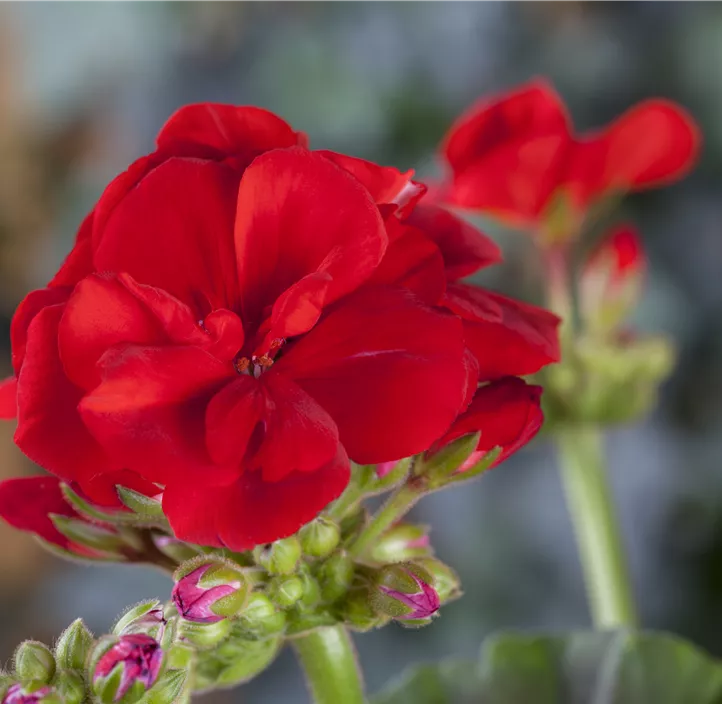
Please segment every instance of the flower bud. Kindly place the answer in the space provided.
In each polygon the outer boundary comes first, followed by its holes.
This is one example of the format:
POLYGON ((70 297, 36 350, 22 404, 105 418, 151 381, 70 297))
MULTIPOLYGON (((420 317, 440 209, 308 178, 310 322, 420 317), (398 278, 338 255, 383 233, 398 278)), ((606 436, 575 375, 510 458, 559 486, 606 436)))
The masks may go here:
POLYGON ((430 618, 438 611, 440 604, 439 596, 432 586, 433 578, 426 570, 414 563, 400 563, 383 567, 375 576, 375 587, 370 596, 371 605, 378 612, 400 621, 416 621, 430 618))
POLYGON ((287 575, 293 573, 296 569, 302 554, 301 544, 296 536, 292 536, 263 546, 258 546, 254 551, 254 557, 257 563, 266 569, 270 574, 277 575, 287 575))
POLYGON ((2 700, 2 704, 64 704, 63 700, 56 693, 53 688, 46 686, 35 688, 31 686, 24 686, 20 684, 15 684, 10 686, 2 700))
POLYGON ((57 673, 54 682, 54 688, 64 704, 82 704, 86 698, 86 693, 85 682, 82 675, 78 672, 73 670, 62 670, 57 673))
POLYGON ((267 593, 270 599, 276 604, 283 609, 289 608, 298 602, 304 594, 304 580, 294 574, 290 576, 279 576, 274 578, 268 585, 267 593))
POLYGON ((250 597, 245 607, 239 614, 239 626, 242 633, 251 638, 262 638, 282 632, 285 628, 286 622, 285 614, 277 609, 273 602, 264 593, 254 592, 250 597))
POLYGON ((316 569, 316 578, 320 587, 322 602, 332 603, 341 598, 349 590, 354 574, 354 563, 346 552, 340 551, 333 554, 316 569))
POLYGON ((32 641, 26 641, 17 648, 14 656, 15 670, 17 677, 24 682, 32 681, 40 683, 49 683, 55 674, 56 666, 55 658, 49 648, 40 642, 32 641))
POLYGON ((385 532, 372 547, 370 555, 374 561, 382 564, 402 562, 431 555, 432 551, 428 534, 428 526, 398 523, 385 532))
POLYGON ((404 459, 376 464, 375 467, 375 480, 367 488, 374 493, 387 490, 399 483, 407 476, 412 462, 412 458, 404 458, 404 459))
POLYGON ((415 564, 427 571, 432 579, 431 583, 439 598, 440 603, 444 604, 461 596, 460 580, 457 574, 446 564, 435 558, 428 557, 415 561, 415 564))
POLYGON ((179 569, 178 578, 172 592, 172 600, 183 619, 197 623, 214 623, 235 615, 247 603, 250 587, 240 568, 234 566, 229 562, 208 562, 196 568, 188 574, 180 575, 184 568, 179 569))
POLYGON ((56 645, 55 652, 55 656, 58 666, 65 670, 83 670, 85 666, 86 660, 93 644, 93 637, 81 619, 77 619, 66 629, 60 637, 56 645))
POLYGON ((161 670, 163 659, 163 652, 158 642, 147 634, 138 633, 120 636, 98 659, 92 673, 93 689, 103 704, 109 704, 123 700, 124 703, 130 704, 140 699, 147 690, 151 688, 158 678, 161 670))
POLYGON ((373 629, 384 625, 389 619, 387 615, 377 612, 372 606, 367 588, 358 587, 353 589, 347 593, 339 608, 339 617, 348 627, 358 632, 367 632, 373 629))
POLYGON ((325 517, 320 517, 303 527, 299 533, 302 547, 304 553, 313 557, 323 557, 331 553, 336 547, 340 540, 340 527, 334 522, 325 517))
POLYGON ((118 620, 113 629, 113 633, 117 635, 124 635, 134 633, 145 633, 155 638, 161 637, 166 621, 163 606, 158 600, 150 600, 152 601, 143 602, 128 609, 124 615, 118 620))
POLYGON ((583 270, 579 286, 580 312, 588 328, 601 334, 616 330, 637 304, 641 295, 646 266, 645 256, 640 239, 636 231, 631 226, 622 226, 607 234, 589 258, 583 270))
POLYGON ((178 632, 179 636, 184 640, 190 643, 196 648, 202 650, 213 648, 228 638, 231 632, 231 622, 227 619, 222 619, 218 621, 207 623, 199 623, 183 619, 179 622, 178 632))

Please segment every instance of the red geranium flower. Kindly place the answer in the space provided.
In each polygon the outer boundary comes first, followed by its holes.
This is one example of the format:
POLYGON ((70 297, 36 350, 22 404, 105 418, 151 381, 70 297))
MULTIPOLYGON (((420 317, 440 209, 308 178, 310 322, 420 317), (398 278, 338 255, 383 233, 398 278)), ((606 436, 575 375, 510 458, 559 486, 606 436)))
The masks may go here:
MULTIPOLYGON (((368 465, 426 451, 466 406, 481 379, 489 378, 479 346, 468 341, 471 334, 447 300, 447 282, 499 259, 498 249, 475 230, 437 206, 416 206, 425 189, 397 170, 332 153, 307 151, 304 138, 276 116, 256 108, 200 105, 181 109, 160 132, 157 149, 111 183, 80 230, 75 247, 48 288, 31 293, 19 307, 11 328, 15 378, 0 389, 0 410, 9 417, 17 404, 17 444, 29 457, 101 505, 119 505, 114 489, 118 483, 151 495, 163 492, 163 508, 178 538, 194 543, 242 550, 294 533, 341 493, 349 478, 349 458, 368 465)), ((537 310, 521 308, 509 317, 510 338, 499 332, 507 314, 499 312, 491 322, 490 345, 517 345, 516 357, 495 374, 526 374, 557 357, 555 324, 549 323, 538 337, 537 310)))
POLYGON ((661 99, 642 101, 604 129, 577 137, 563 103, 550 84, 539 78, 509 93, 477 102, 453 124, 441 145, 441 156, 452 172, 450 181, 441 187, 439 197, 456 206, 489 212, 518 226, 536 228, 557 217, 571 218, 571 222, 562 222, 561 227, 577 225, 588 207, 611 192, 635 191, 671 183, 685 175, 696 161, 700 140, 699 129, 689 114, 673 102, 661 99))

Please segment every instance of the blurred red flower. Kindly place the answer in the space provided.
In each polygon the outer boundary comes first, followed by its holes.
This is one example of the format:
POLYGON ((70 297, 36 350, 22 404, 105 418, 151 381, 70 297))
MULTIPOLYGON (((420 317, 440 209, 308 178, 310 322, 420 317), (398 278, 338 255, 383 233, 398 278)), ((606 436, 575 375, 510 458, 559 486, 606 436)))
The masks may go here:
POLYGON ((29 294, 17 310, 11 329, 15 377, 0 387, 0 414, 18 417, 17 445, 33 460, 101 505, 118 506, 114 488, 118 483, 151 495, 163 493, 163 508, 178 539, 241 550, 294 533, 342 492, 349 479, 349 458, 364 464, 390 461, 427 450, 467 406, 479 382, 503 375, 528 374, 559 358, 555 317, 489 293, 477 307, 458 304, 448 283, 500 259, 498 249, 481 234, 442 208, 418 204, 426 189, 398 170, 333 153, 308 151, 304 138, 279 118, 261 109, 197 104, 182 109, 161 129, 156 151, 134 163, 110 184, 80 229, 74 249, 47 288, 29 294))
POLYGON ((671 101, 660 99, 645 100, 629 110, 603 129, 580 136, 575 135, 564 103, 547 81, 536 79, 508 93, 477 102, 458 118, 447 134, 440 149, 441 157, 450 170, 449 180, 440 187, 435 197, 457 206, 487 212, 515 225, 531 229, 546 227, 554 235, 568 238, 570 228, 578 227, 586 210, 595 202, 614 192, 636 191, 668 184, 684 176, 691 168, 697 157, 701 137, 696 123, 686 111, 671 101))

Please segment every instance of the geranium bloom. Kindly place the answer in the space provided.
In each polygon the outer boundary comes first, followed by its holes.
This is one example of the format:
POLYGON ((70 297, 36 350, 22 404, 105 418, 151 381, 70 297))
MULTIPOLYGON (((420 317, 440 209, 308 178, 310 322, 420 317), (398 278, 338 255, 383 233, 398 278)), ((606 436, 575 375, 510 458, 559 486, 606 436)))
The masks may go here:
POLYGON ((449 182, 442 186, 439 195, 444 201, 461 207, 488 212, 515 225, 531 229, 546 228, 548 237, 569 237, 578 226, 590 205, 613 192, 635 191, 671 183, 687 173, 696 159, 700 140, 699 130, 693 120, 681 107, 667 100, 653 99, 639 103, 602 130, 577 136, 561 99, 545 80, 535 80, 508 93, 480 101, 463 114, 451 127, 441 146, 441 156, 451 172, 449 182))
POLYGON ((349 458, 364 464, 389 461, 425 451, 466 407, 480 378, 530 373, 558 358, 554 317, 489 294, 467 306, 447 297, 447 282, 499 259, 498 249, 478 232, 439 207, 417 204, 425 189, 397 170, 337 154, 307 150, 304 138, 276 116, 256 108, 200 105, 182 108, 159 133, 156 152, 139 160, 112 182, 80 229, 75 247, 48 287, 30 294, 18 308, 11 329, 15 376, 0 389, 0 412, 19 417, 15 441, 29 457, 101 505, 119 505, 113 486, 121 484, 153 496, 162 492, 163 508, 177 537, 197 544, 245 549, 294 533, 341 493, 349 480, 349 458))

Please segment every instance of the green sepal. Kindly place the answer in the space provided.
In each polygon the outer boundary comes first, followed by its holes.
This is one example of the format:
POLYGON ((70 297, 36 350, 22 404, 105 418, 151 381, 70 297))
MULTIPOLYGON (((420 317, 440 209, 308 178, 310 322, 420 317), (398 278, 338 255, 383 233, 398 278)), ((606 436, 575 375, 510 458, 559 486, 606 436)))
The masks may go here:
MULTIPOLYGON (((135 632, 132 628, 133 623, 141 619, 155 609, 163 609, 163 606, 159 600, 148 600, 128 608, 122 616, 118 620, 112 629, 112 633, 118 635, 124 633, 135 632)), ((144 633, 146 629, 141 629, 144 633)))
POLYGON ((184 688, 187 682, 188 676, 185 670, 178 669, 166 671, 145 695, 141 700, 142 704, 177 704, 183 693, 184 688))
POLYGON ((304 588, 305 584, 303 579, 296 575, 289 576, 279 576, 272 579, 269 584, 266 592, 268 597, 277 605, 283 609, 287 609, 293 606, 301 599, 304 594, 304 588))
POLYGON ((253 550, 253 555, 256 563, 266 569, 269 574, 274 575, 286 575, 291 574, 296 571, 302 555, 302 550, 300 540, 295 536, 290 536, 266 545, 259 546, 253 550))
POLYGON ((338 617, 353 631, 364 633, 384 625, 390 620, 388 616, 376 612, 371 606, 368 587, 359 586, 352 589, 338 606, 338 617))
POLYGON ((113 530, 89 523, 85 521, 55 514, 49 514, 50 519, 57 530, 72 542, 98 551, 107 555, 122 555, 127 550, 128 545, 120 534, 113 530))
POLYGON ((118 554, 108 554, 98 553, 92 556, 80 555, 60 547, 37 536, 33 536, 44 550, 62 559, 80 564, 91 565, 101 563, 109 563, 126 562, 128 558, 126 556, 118 554))
POLYGON ((442 604, 452 601, 461 597, 463 593, 461 589, 461 581, 458 575, 449 566, 437 559, 429 557, 420 559, 414 561, 414 564, 426 571, 431 578, 431 585, 437 593, 442 604))
POLYGON ((414 461, 414 457, 409 457, 399 460, 393 468, 386 474, 382 477, 378 477, 374 465, 373 470, 373 476, 366 486, 366 494, 371 495, 385 492, 390 490, 404 481, 407 477, 414 461))
POLYGON ((302 549, 304 554, 317 558, 325 557, 331 553, 339 543, 340 539, 340 529, 337 523, 326 517, 320 516, 302 528, 299 533, 302 549))
POLYGON ((238 632, 248 639, 261 639, 284 632, 286 624, 286 617, 284 612, 278 609, 274 603, 264 593, 256 592, 251 595, 245 608, 239 615, 237 626, 238 632))
POLYGON ((328 558, 314 570, 316 578, 320 587, 320 593, 322 602, 329 604, 334 602, 341 598, 349 589, 353 580, 355 567, 353 561, 345 551, 338 551, 328 558))
POLYGON ((87 695, 85 682, 83 676, 75 670, 60 670, 57 673, 53 682, 53 686, 62 700, 63 704, 82 704, 85 700, 87 695))
POLYGON ((14 653, 14 664, 15 672, 19 680, 26 682, 32 681, 40 683, 47 684, 52 680, 56 670, 56 662, 52 651, 44 643, 29 640, 20 644, 14 653))
POLYGON ((231 625, 230 621, 226 619, 212 623, 196 623, 180 618, 178 626, 178 636, 182 639, 189 642, 196 648, 200 650, 205 650, 214 648, 229 637, 231 630, 231 625))
MULTIPOLYGON (((161 502, 131 489, 117 485, 116 491, 120 500, 135 516, 148 521, 152 521, 154 525, 168 525, 167 519, 163 511, 161 502)), ((134 521, 128 521, 134 523, 134 521)))
POLYGON ((7 691, 12 685, 17 683, 17 679, 8 674, 0 671, 0 702, 5 695, 7 691))
POLYGON ((179 669, 186 670, 191 667, 195 659, 196 653, 195 649, 189 644, 178 641, 169 646, 167 653, 167 659, 166 664, 169 670, 174 670, 179 669))
POLYGON ((429 526, 400 522, 390 528, 371 546, 370 557, 376 563, 383 564, 413 560, 431 555, 433 551, 428 541, 429 526))
POLYGON ((76 619, 61 635, 56 644, 55 655, 58 667, 64 670, 83 670, 94 641, 93 635, 87 628, 81 619, 76 619))
POLYGON ((430 489, 435 489, 445 485, 477 448, 480 437, 480 432, 463 436, 446 445, 437 452, 429 457, 420 457, 414 468, 414 474, 425 478, 430 489))
POLYGON ((478 460, 475 464, 462 472, 458 472, 450 476, 447 480, 444 485, 449 486, 468 481, 477 477, 484 473, 494 465, 502 451, 502 447, 498 446, 486 452, 482 458, 478 460))

